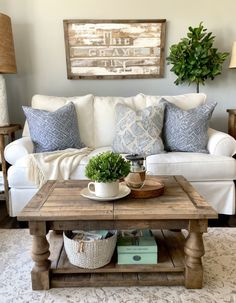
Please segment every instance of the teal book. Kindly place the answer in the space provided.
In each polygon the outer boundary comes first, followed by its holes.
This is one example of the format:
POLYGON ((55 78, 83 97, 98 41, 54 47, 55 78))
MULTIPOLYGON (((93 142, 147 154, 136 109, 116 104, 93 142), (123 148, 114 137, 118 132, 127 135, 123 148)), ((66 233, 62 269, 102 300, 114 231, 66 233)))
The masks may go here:
POLYGON ((148 236, 132 237, 125 237, 119 236, 118 239, 117 244, 118 264, 157 264, 158 256, 158 249, 157 244, 154 237, 149 235, 148 236))

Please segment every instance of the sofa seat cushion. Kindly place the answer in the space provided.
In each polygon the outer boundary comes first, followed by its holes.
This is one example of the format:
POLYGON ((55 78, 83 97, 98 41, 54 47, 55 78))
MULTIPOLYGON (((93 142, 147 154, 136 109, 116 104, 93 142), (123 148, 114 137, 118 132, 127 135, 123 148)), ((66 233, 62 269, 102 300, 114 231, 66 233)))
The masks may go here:
POLYGON ((200 153, 178 152, 170 152, 168 153, 148 156, 146 159, 146 169, 153 174, 160 175, 182 175, 190 181, 201 181, 236 180, 236 163, 235 159, 228 157, 222 156, 218 156, 207 154, 200 153))
MULTIPOLYGON (((28 165, 27 156, 26 155, 15 162, 15 164, 11 166, 8 170, 8 178, 9 186, 15 188, 36 188, 36 185, 28 180, 27 171, 27 163, 28 165)), ((87 156, 82 159, 79 166, 78 166, 76 170, 72 173, 71 178, 72 179, 76 180, 77 179, 87 179, 84 174, 85 168, 90 158, 100 153, 107 151, 111 151, 111 147, 103 147, 94 150, 87 156)))
POLYGON ((24 188, 31 189, 36 188, 36 185, 28 180, 27 173, 27 156, 23 156, 23 157, 16 161, 14 165, 10 166, 8 170, 8 179, 9 187, 18 188, 24 188))
MULTIPOLYGON (((152 174, 163 175, 183 175, 190 181, 215 181, 222 180, 220 181, 235 180, 236 178, 236 162, 233 158, 222 156, 216 156, 207 154, 176 152, 172 152, 168 153, 148 156, 146 159, 146 167, 152 174)), ((12 166, 8 169, 8 178, 9 186, 15 188, 37 188, 34 184, 27 179, 27 157, 25 156, 20 159, 12 166)), ((91 157, 96 155, 105 151, 110 151, 112 147, 104 147, 93 150, 87 157, 82 159, 78 167, 71 176, 71 179, 86 179, 84 173, 85 167, 91 157)))

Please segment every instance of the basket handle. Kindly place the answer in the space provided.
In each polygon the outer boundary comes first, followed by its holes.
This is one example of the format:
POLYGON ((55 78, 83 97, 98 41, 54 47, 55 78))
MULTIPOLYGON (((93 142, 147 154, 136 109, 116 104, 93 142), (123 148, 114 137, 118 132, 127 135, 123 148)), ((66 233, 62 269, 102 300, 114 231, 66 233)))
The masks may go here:
POLYGON ((84 252, 84 242, 81 240, 79 244, 78 253, 80 253, 84 252))

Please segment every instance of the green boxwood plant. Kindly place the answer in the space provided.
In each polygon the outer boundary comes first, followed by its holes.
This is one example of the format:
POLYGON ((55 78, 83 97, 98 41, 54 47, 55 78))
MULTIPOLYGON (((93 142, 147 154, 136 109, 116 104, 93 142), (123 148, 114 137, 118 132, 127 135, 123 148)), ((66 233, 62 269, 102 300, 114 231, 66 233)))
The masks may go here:
POLYGON ((130 170, 130 162, 125 160, 121 155, 111 152, 104 152, 91 158, 88 163, 85 169, 85 176, 90 179, 97 182, 113 182, 125 177, 129 174, 130 170))
POLYGON ((167 59, 167 63, 173 65, 171 69, 176 75, 177 77, 174 84, 178 85, 185 82, 189 84, 195 83, 197 87, 197 92, 199 92, 199 84, 205 84, 205 82, 209 77, 212 81, 217 75, 221 74, 222 68, 222 64, 230 53, 224 52, 218 52, 217 48, 213 48, 213 44, 215 37, 211 32, 207 33, 207 29, 203 27, 202 22, 201 22, 198 27, 194 28, 190 26, 189 31, 186 38, 182 38, 180 42, 171 46, 170 49, 170 53, 167 59))

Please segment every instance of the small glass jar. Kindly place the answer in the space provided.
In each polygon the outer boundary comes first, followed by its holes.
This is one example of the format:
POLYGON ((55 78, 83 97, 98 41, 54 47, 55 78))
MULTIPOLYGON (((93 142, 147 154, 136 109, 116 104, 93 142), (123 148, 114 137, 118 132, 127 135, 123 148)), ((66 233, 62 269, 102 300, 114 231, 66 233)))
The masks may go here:
POLYGON ((145 170, 144 161, 145 159, 143 155, 134 154, 130 154, 126 156, 126 159, 131 162, 131 167, 130 171, 133 172, 140 172, 145 170))

